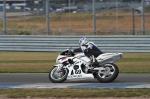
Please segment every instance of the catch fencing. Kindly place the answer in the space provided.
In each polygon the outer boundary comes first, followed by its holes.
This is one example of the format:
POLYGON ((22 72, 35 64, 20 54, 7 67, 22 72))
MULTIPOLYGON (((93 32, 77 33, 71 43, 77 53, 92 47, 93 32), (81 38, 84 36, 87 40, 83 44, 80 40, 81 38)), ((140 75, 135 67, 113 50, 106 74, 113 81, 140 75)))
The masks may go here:
MULTIPOLYGON (((78 41, 82 36, 63 36, 45 35, 0 35, 0 51, 38 51, 59 52, 64 50, 70 47, 75 48, 76 48, 79 46, 78 41)), ((92 36, 86 36, 89 40, 90 41, 94 42, 103 52, 150 52, 150 36, 148 35, 124 35, 118 36, 120 35, 108 36, 94 35, 92 36)))

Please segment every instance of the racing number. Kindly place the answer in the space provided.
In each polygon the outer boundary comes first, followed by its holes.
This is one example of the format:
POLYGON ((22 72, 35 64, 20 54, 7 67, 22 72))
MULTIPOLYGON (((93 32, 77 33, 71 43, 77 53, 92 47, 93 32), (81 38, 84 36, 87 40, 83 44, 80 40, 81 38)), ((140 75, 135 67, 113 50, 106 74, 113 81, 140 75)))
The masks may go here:
POLYGON ((81 70, 75 70, 75 74, 81 74, 81 70))

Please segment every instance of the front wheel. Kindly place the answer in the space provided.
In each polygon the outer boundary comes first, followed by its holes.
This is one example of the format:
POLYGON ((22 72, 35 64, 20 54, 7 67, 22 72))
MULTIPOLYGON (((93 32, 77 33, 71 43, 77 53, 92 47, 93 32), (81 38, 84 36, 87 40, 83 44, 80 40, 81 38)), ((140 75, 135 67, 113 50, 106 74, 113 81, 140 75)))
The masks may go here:
POLYGON ((63 68, 60 70, 58 70, 58 66, 57 68, 56 66, 52 68, 49 73, 49 78, 51 82, 55 83, 59 83, 63 82, 67 79, 68 71, 67 69, 63 68))
POLYGON ((108 83, 114 81, 117 77, 119 73, 119 69, 118 68, 115 64, 109 63, 107 65, 106 63, 103 67, 103 69, 98 71, 98 73, 96 73, 96 78, 97 78, 99 82, 104 83, 108 83))

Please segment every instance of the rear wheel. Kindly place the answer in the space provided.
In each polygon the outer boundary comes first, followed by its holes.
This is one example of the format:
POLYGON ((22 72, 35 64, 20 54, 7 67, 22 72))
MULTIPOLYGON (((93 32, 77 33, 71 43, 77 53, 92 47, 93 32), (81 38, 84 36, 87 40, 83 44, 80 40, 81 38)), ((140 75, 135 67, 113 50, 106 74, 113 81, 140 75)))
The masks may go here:
POLYGON ((59 83, 63 82, 67 79, 68 71, 67 69, 63 68, 62 69, 58 71, 58 67, 54 67, 50 70, 49 74, 49 78, 51 82, 55 83, 59 83))
POLYGON ((109 63, 107 65, 106 63, 103 67, 105 68, 103 70, 99 70, 97 74, 96 73, 96 78, 97 78, 99 82, 104 83, 108 83, 114 81, 117 77, 119 73, 119 69, 118 68, 115 64, 109 63))

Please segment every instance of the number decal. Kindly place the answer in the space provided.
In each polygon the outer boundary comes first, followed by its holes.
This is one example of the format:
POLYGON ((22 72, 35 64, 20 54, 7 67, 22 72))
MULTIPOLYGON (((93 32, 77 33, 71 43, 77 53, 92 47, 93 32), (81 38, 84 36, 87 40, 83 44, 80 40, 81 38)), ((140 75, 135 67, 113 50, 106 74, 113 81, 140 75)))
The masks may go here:
POLYGON ((81 70, 77 70, 76 69, 75 74, 81 74, 81 70))

